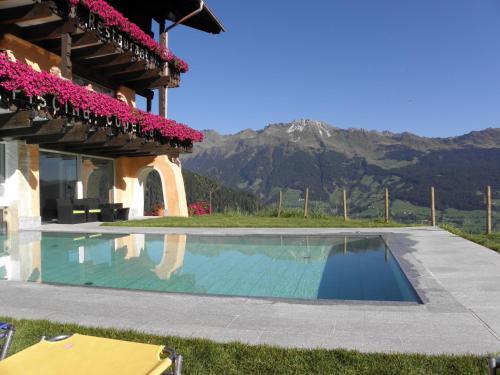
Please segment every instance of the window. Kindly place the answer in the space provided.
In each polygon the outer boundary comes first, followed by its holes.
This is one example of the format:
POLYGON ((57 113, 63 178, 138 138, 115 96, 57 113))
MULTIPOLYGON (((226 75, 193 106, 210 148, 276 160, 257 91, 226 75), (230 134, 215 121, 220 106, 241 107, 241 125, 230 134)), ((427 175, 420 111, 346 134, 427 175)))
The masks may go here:
POLYGON ((87 157, 83 156, 82 159, 81 177, 83 186, 83 196, 86 198, 97 198, 102 203, 109 203, 113 202, 114 170, 112 160, 87 157))
POLYGON ((51 220, 57 218, 57 199, 72 199, 76 197, 77 171, 77 156, 50 152, 40 152, 40 203, 43 220, 51 220))

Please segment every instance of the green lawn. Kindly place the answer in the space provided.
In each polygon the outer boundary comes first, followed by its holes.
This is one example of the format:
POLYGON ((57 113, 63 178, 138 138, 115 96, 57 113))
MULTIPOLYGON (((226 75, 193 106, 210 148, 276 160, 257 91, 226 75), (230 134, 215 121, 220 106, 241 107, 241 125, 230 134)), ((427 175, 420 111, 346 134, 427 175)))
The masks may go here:
POLYGON ((306 218, 293 216, 289 217, 255 216, 214 214, 209 216, 198 216, 186 218, 165 217, 152 219, 127 221, 102 224, 106 226, 152 227, 221 227, 276 228, 309 228, 330 227, 341 228, 364 227, 401 227, 403 225, 392 222, 386 225, 383 221, 371 220, 351 220, 345 221, 339 217, 327 217, 323 216, 319 217, 306 218))
POLYGON ((483 234, 478 234, 468 233, 461 230, 455 227, 448 225, 442 225, 441 227, 446 230, 452 233, 479 244, 489 248, 498 252, 500 252, 500 232, 496 232, 489 235, 483 234))
POLYGON ((68 333, 78 333, 132 341, 159 344, 167 344, 185 356, 184 375, 202 374, 206 375, 213 374, 285 374, 289 375, 318 374, 375 374, 380 375, 399 374, 404 375, 451 374, 456 375, 487 374, 487 363, 485 358, 473 356, 434 356, 391 354, 363 354, 358 352, 341 350, 314 350, 282 349, 264 346, 251 346, 237 343, 219 344, 206 340, 153 336, 130 331, 122 331, 106 329, 87 328, 75 325, 53 323, 46 321, 16 320, 0 317, 0 321, 7 321, 15 324, 17 329, 11 354, 21 350, 37 342, 42 335, 52 336, 68 333))

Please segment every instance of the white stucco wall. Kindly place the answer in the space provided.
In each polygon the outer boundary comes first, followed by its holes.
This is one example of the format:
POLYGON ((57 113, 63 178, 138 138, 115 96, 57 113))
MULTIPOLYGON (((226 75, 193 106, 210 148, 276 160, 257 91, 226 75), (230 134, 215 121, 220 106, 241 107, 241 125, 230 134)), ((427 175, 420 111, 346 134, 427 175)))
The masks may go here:
POLYGON ((33 146, 29 146, 22 142, 16 141, 4 142, 5 146, 6 175, 4 183, 0 183, 0 207, 7 207, 7 211, 8 231, 14 231, 40 225, 41 221, 39 204, 38 155, 38 149, 33 146))

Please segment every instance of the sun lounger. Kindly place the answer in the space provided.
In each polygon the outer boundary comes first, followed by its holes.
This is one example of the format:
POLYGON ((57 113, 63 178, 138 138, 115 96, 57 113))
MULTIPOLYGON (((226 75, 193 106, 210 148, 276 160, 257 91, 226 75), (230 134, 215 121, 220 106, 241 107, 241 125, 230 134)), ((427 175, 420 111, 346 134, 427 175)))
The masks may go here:
POLYGON ((29 375, 33 374, 42 375, 46 374, 55 375, 71 374, 75 375, 84 374, 140 374, 157 375, 164 374, 181 375, 182 356, 178 356, 174 350, 163 346, 123 341, 76 334, 68 336, 60 336, 48 339, 44 338, 38 343, 1 361, 0 362, 0 374, 4 375, 19 374, 29 375))
POLYGON ((4 323, 0 322, 0 361, 4 359, 8 354, 9 349, 11 345, 15 331, 14 327, 8 323, 4 323), (3 345, 2 343, 3 340, 3 345))
POLYGON ((495 375, 500 374, 500 371, 496 371, 499 370, 500 370, 500 357, 497 358, 491 357, 489 358, 488 359, 488 363, 489 375, 495 375))

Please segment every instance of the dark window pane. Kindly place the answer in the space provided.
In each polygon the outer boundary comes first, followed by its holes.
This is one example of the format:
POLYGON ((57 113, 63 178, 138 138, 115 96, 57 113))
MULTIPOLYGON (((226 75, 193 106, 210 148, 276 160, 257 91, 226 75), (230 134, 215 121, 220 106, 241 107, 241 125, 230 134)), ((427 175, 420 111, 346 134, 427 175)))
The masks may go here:
POLYGON ((82 172, 83 194, 85 198, 98 198, 101 203, 111 203, 113 199, 114 172, 112 160, 100 159, 96 158, 82 157, 82 172))
POLYGON ((72 199, 76 197, 77 169, 77 157, 73 155, 68 155, 46 152, 40 152, 40 201, 42 217, 43 220, 51 220, 57 217, 57 199, 68 198, 72 199))

